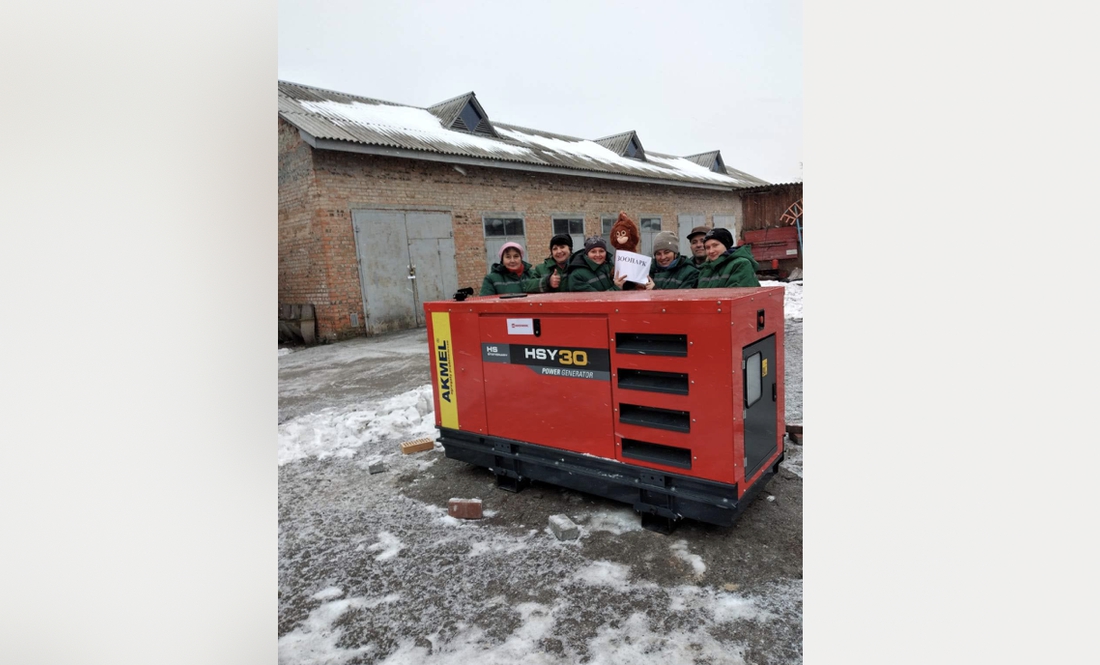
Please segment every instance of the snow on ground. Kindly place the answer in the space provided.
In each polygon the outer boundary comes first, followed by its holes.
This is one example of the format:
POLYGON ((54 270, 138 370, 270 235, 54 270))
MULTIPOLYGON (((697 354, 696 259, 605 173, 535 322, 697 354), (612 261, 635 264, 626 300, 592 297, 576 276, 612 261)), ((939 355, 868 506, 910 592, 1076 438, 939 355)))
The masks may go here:
POLYGON ((803 319, 802 307, 802 300, 803 284, 801 280, 788 282, 783 282, 768 280, 764 280, 760 282, 761 286, 785 286, 784 314, 785 318, 800 321, 803 319))
POLYGON ((425 437, 437 440, 438 432, 435 427, 432 389, 430 383, 418 388, 374 404, 368 403, 342 408, 329 408, 291 420, 279 426, 279 448, 278 461, 280 465, 308 457, 323 459, 330 456, 353 457, 362 447, 369 456, 381 453, 370 446, 384 441, 403 440, 425 437))

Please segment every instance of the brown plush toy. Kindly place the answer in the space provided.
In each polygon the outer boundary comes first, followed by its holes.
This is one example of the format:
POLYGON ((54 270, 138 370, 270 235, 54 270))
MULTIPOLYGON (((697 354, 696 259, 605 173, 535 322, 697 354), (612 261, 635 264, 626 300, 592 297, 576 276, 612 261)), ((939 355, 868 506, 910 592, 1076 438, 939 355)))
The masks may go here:
POLYGON ((610 233, 610 244, 617 250, 622 250, 637 253, 640 240, 640 234, 638 225, 623 212, 621 210, 617 220, 612 227, 610 233))

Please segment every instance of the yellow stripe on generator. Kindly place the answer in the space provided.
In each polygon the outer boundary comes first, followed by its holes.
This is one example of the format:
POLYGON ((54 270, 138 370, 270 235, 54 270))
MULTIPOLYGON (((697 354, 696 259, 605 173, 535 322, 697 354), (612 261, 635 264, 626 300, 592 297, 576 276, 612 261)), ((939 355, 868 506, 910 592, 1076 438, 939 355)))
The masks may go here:
POLYGON ((451 337, 449 312, 432 312, 432 320, 434 340, 433 354, 436 372, 436 390, 439 400, 441 423, 443 427, 458 429, 459 425, 456 398, 456 387, 453 358, 453 348, 451 337))

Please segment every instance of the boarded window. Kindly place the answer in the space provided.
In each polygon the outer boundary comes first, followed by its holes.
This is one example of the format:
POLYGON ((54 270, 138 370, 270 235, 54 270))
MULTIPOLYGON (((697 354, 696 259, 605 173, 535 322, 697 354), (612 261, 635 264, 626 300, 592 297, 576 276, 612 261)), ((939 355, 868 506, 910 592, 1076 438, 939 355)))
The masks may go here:
POLYGON ((649 216, 639 218, 640 236, 640 240, 639 253, 649 256, 652 255, 653 244, 655 236, 662 230, 661 216, 649 216))

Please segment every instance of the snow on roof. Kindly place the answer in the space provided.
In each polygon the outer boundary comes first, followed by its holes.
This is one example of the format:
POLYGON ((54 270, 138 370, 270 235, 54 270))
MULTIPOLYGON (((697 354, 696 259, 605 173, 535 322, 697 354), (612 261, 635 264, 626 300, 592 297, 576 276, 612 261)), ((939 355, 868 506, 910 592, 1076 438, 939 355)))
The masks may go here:
MULTIPOLYGON (((686 184, 735 188, 758 186, 766 182, 746 174, 719 174, 683 157, 647 152, 645 161, 622 156, 593 140, 566 136, 497 122, 492 123, 499 139, 446 128, 437 115, 426 109, 365 98, 279 81, 279 116, 316 138, 392 148, 535 165, 541 170, 559 168, 571 171, 585 171, 596 177, 601 173, 686 184)), ((469 93, 471 103, 477 100, 469 93)))
POLYGON ((492 152, 498 152, 520 156, 533 156, 529 149, 495 140, 444 128, 437 116, 424 109, 414 107, 364 103, 356 101, 346 103, 330 100, 316 102, 303 100, 298 103, 303 109, 329 119, 337 124, 349 123, 353 125, 387 127, 408 132, 419 137, 453 145, 456 149, 473 147, 492 152))

